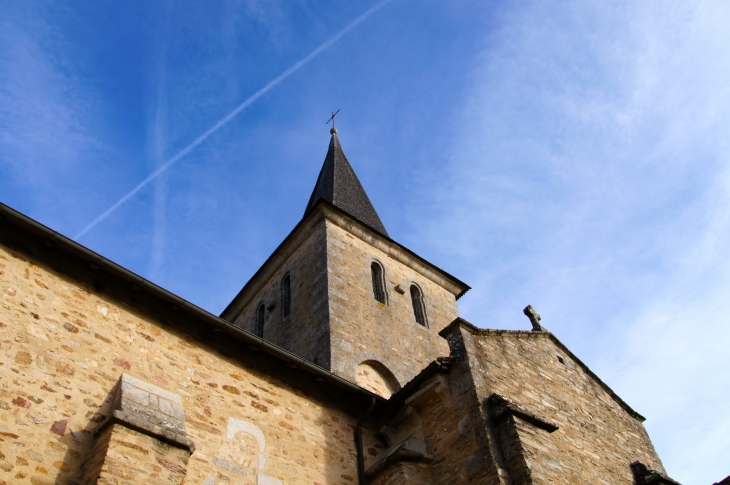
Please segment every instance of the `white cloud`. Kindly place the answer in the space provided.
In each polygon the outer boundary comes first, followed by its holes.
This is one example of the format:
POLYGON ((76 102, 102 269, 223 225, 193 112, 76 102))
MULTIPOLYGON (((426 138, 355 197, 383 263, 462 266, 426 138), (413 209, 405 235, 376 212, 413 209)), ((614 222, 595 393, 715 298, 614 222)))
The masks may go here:
POLYGON ((730 398, 730 378, 722 370, 722 352, 730 343, 723 303, 730 301, 730 181, 728 167, 730 156, 730 5, 716 1, 693 4, 661 2, 619 3, 575 2, 561 5, 523 4, 504 14, 500 31, 491 34, 466 96, 462 120, 450 163, 435 178, 447 178, 449 191, 438 194, 430 211, 439 215, 426 230, 434 235, 446 229, 456 236, 443 240, 441 251, 458 254, 465 263, 459 274, 475 288, 462 304, 462 313, 479 326, 528 328, 520 309, 531 302, 543 316, 546 324, 648 419, 647 426, 670 474, 683 483, 711 483, 729 473, 722 458, 730 452, 730 444, 717 430, 730 428, 730 418, 721 409, 730 398))

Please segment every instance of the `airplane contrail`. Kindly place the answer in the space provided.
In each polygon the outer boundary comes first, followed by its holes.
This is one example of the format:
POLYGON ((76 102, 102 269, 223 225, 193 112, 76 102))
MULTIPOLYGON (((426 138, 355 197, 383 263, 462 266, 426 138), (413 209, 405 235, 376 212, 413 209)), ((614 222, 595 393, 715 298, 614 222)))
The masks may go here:
POLYGON ((393 0, 383 0, 359 16, 330 39, 325 42, 285 71, 243 102, 227 115, 198 137, 186 147, 169 159, 135 187, 85 227, 74 239, 78 240, 94 227, 105 219, 143 188, 191 151, 211 135, 229 122, 238 114, 262 96, 302 67, 323 51, 339 40, 343 36, 377 11, 393 0))

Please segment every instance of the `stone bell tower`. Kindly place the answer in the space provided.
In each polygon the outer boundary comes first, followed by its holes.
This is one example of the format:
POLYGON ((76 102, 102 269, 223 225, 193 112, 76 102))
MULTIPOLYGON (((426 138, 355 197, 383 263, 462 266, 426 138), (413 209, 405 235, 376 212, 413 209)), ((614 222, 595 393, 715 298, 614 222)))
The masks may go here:
POLYGON ((457 299, 469 290, 468 286, 391 239, 343 151, 337 135, 337 129, 333 128, 326 157, 302 219, 222 313, 221 317, 338 375, 386 397, 395 392, 437 357, 449 355, 448 345, 437 333, 458 317, 457 299))

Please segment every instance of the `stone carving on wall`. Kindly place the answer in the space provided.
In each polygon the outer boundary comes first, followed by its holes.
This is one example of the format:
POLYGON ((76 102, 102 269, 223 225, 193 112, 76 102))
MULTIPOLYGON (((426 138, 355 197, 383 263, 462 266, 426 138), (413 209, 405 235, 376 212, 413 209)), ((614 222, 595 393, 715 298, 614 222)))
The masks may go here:
MULTIPOLYGON (((213 464, 231 474, 241 477, 247 477, 251 475, 256 477, 256 485, 284 485, 281 480, 262 473, 265 466, 265 458, 266 442, 264 434, 260 427, 253 423, 244 419, 229 417, 228 421, 226 439, 221 445, 219 452, 212 460, 213 464)), ((213 477, 209 476, 203 481, 202 485, 218 485, 213 477)))

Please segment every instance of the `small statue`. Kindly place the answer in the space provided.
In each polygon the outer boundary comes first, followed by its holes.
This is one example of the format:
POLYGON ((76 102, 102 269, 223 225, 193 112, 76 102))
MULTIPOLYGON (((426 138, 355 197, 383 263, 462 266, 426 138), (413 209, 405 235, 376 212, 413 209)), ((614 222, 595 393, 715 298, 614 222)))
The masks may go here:
POLYGON ((541 317, 530 304, 524 308, 523 313, 529 318, 532 325, 532 331, 545 331, 545 329, 541 326, 540 321, 541 321, 541 317))

